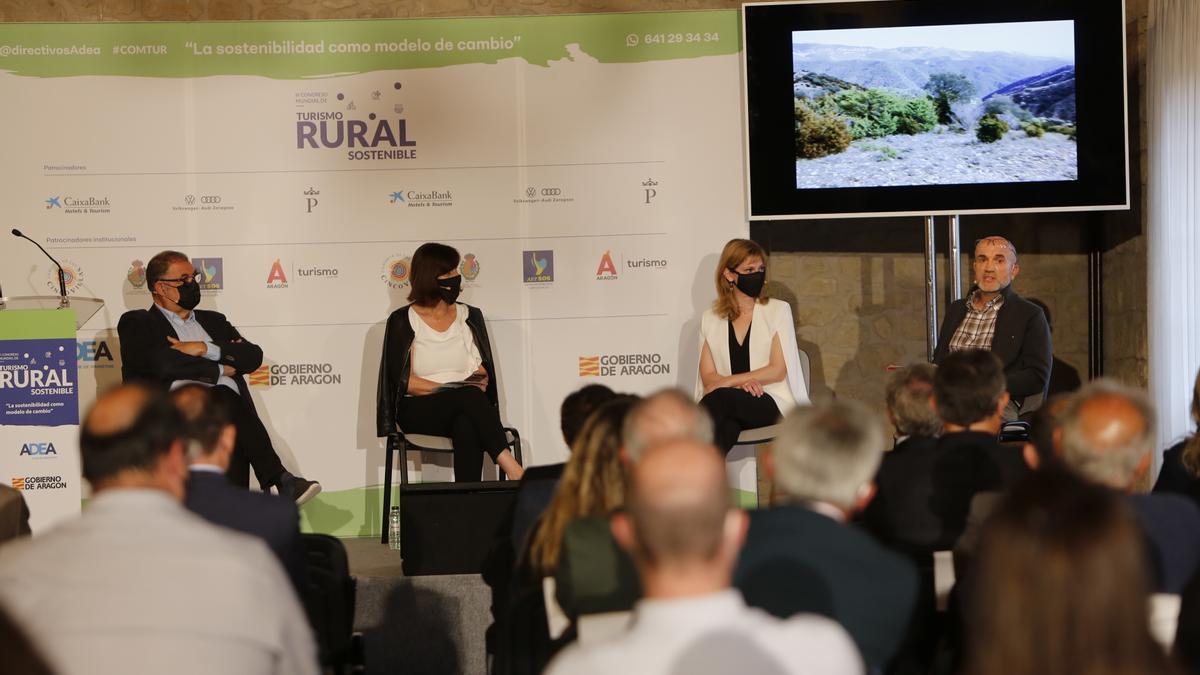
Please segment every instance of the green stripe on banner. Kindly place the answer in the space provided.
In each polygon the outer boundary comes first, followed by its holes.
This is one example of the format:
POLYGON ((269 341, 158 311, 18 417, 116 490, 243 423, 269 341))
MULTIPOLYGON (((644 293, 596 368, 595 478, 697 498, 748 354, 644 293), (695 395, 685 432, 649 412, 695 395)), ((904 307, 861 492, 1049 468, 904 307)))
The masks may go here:
POLYGON ((57 310, 0 310, 0 340, 18 340, 56 338, 74 339, 76 332, 74 311, 69 309, 57 310))
POLYGON ((548 66, 552 61, 571 58, 570 44, 601 63, 630 63, 733 54, 740 49, 740 14, 735 10, 628 13, 523 17, 330 21, 24 24, 0 24, 0 71, 35 77, 114 75, 146 77, 199 77, 221 75, 246 75, 285 79, 316 78, 375 71, 426 68, 473 63, 492 63, 515 57, 534 65, 548 66))

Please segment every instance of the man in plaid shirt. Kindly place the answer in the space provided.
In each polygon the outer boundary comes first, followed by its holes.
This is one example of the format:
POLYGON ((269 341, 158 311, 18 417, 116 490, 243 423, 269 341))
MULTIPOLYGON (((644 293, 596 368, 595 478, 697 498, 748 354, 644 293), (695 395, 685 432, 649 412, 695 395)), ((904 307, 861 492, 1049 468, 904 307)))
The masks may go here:
POLYGON ((1042 310, 1013 291, 1010 285, 1020 272, 1017 251, 1011 242, 1001 236, 988 236, 976 242, 973 263, 975 285, 966 297, 950 304, 940 330, 934 361, 939 364, 950 353, 972 348, 990 350, 1002 360, 1011 402, 1005 413, 1005 420, 1016 419, 1023 409, 1044 397, 1049 380, 1052 358, 1052 343, 1048 324, 1042 310))

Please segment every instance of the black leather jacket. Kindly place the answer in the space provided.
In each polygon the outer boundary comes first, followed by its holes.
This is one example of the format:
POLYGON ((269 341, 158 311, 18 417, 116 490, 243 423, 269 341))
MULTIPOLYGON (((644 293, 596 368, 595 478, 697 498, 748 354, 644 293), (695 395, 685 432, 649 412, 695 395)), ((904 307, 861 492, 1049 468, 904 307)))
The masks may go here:
MULTIPOLYGON (((396 431, 397 412, 403 404, 408 387, 411 350, 414 334, 409 317, 410 304, 396 310, 390 315, 386 324, 377 390, 377 437, 385 437, 396 431)), ((482 359, 482 364, 488 375, 487 396, 494 405, 498 405, 495 369, 488 335, 481 309, 458 302, 468 308, 468 316, 466 321, 482 359)))

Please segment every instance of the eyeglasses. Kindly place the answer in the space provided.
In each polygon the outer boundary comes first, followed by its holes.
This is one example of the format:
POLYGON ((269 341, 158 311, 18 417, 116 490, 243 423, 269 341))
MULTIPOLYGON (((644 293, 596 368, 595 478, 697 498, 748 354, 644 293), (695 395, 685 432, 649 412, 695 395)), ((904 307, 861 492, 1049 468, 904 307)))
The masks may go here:
POLYGON ((198 279, 196 274, 187 274, 174 279, 168 278, 164 278, 157 280, 163 282, 186 284, 198 279))

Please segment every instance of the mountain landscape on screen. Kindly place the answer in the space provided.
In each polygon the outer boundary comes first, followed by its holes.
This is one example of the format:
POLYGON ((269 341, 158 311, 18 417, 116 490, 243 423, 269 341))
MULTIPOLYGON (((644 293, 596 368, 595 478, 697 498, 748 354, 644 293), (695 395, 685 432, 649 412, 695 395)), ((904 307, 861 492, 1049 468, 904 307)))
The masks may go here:
POLYGON ((1073 27, 1070 21, 793 32, 792 43, 797 188, 823 188, 1057 181, 1072 181, 1078 178, 1073 27))

